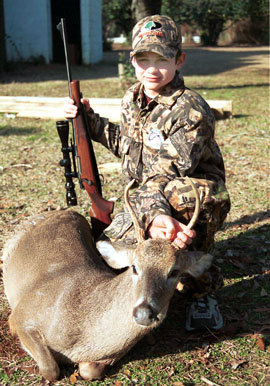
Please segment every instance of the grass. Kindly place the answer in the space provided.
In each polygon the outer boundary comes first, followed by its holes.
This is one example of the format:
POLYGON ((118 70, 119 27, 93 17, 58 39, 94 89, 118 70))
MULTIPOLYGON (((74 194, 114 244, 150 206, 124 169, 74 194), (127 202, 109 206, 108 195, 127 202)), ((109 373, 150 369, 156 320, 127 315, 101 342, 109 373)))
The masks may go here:
MULTIPOLYGON (((270 253, 270 246, 269 133, 269 75, 267 71, 265 48, 241 49, 189 50, 188 55, 201 55, 186 69, 185 81, 188 86, 197 90, 207 99, 233 99, 233 115, 232 119, 217 121, 216 137, 222 151, 226 167, 227 184, 232 200, 232 208, 221 231, 216 236, 215 259, 224 272, 225 285, 217 294, 225 323, 223 329, 216 333, 186 333, 184 329, 184 314, 185 300, 181 294, 175 294, 166 320, 153 334, 140 342, 119 362, 109 371, 103 381, 88 382, 77 379, 75 385, 113 385, 117 386, 142 385, 204 386, 212 382, 221 386, 270 386, 270 253)), ((0 134, 0 171, 1 175, 0 220, 0 249, 15 225, 34 213, 66 207, 63 171, 58 164, 61 154, 54 121, 22 118, 10 119, 1 113, 0 134)), ((10 311, 1 286, 0 291, 0 385, 46 385, 41 377, 24 370, 35 372, 34 362, 20 347, 18 340, 12 337, 7 326, 7 319, 10 311)), ((28 95, 63 96, 67 94, 64 66, 50 66, 17 67, 2 75, 0 86, 0 95, 28 95)), ((76 68, 74 74, 83 81, 81 87, 85 95, 96 97, 122 97, 123 90, 116 76, 116 63, 111 60, 91 69, 90 75, 86 68, 76 68)), ((104 173, 104 190, 106 198, 117 197, 117 210, 122 203, 122 194, 119 190, 120 173, 115 171, 104 173)), ((88 216, 89 201, 86 192, 80 191, 77 183, 78 211, 88 216)), ((95 145, 99 164, 117 161, 99 145, 95 145)), ((66 368, 56 386, 72 384, 73 368, 66 368)))

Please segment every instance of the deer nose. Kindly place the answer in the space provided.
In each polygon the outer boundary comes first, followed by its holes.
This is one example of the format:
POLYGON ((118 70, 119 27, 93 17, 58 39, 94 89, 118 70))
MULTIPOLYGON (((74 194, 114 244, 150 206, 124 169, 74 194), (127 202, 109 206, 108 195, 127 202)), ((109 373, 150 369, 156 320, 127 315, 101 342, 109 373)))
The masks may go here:
POLYGON ((158 321, 158 316, 157 318, 158 311, 155 310, 150 304, 145 301, 139 305, 134 308, 133 313, 133 317, 137 324, 145 326, 149 326, 153 323, 158 321))

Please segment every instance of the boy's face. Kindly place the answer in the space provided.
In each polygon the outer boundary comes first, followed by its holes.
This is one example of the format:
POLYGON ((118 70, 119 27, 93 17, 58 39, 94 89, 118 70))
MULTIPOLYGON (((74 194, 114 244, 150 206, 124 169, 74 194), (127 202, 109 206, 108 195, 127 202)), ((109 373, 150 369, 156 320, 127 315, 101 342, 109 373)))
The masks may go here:
POLYGON ((144 52, 136 54, 132 58, 132 65, 134 66, 137 79, 144 85, 144 90, 146 95, 152 98, 159 94, 169 82, 171 82, 175 75, 176 70, 179 70, 183 65, 185 61, 185 52, 180 56, 176 62, 175 58, 168 59, 158 54, 150 52, 144 52))

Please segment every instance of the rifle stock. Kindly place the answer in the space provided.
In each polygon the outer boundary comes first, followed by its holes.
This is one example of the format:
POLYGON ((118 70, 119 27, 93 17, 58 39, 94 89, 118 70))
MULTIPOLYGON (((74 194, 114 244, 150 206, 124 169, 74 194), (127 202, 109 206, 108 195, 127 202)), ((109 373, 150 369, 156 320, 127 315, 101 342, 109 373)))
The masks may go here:
POLYGON ((72 80, 71 77, 66 36, 65 19, 61 19, 61 21, 57 27, 61 33, 64 45, 68 82, 69 94, 78 108, 78 115, 72 120, 73 132, 73 145, 77 166, 76 177, 78 177, 80 183, 80 187, 85 189, 87 192, 91 201, 91 206, 89 211, 94 239, 98 238, 102 232, 111 222, 110 216, 113 211, 113 203, 104 199, 102 196, 101 185, 94 152, 90 136, 87 118, 81 100, 82 96, 80 90, 80 84, 78 80, 72 80))
POLYGON ((97 179, 97 175, 95 174, 93 169, 92 148, 86 124, 83 113, 84 106, 80 102, 81 97, 79 81, 75 80, 70 82, 71 96, 78 107, 78 113, 77 117, 73 119, 75 140, 76 151, 75 151, 78 162, 79 178, 82 185, 87 192, 91 200, 92 204, 89 211, 93 227, 93 228, 98 226, 98 230, 94 229, 92 230, 101 233, 111 222, 110 214, 113 212, 113 203, 104 199, 98 191, 97 179))

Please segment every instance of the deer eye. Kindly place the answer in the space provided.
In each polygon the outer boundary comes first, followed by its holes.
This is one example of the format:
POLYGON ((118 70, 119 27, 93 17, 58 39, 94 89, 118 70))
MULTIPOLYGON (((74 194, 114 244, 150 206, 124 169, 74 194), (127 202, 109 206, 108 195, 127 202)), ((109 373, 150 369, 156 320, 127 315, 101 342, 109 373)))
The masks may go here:
POLYGON ((132 265, 133 274, 137 275, 138 273, 136 269, 135 265, 132 265))
POLYGON ((169 277, 170 278, 174 278, 178 277, 180 271, 177 269, 173 269, 169 274, 168 278, 169 277))

